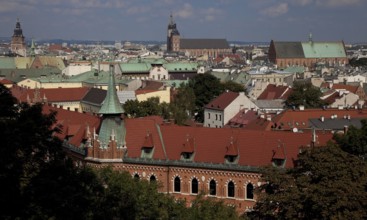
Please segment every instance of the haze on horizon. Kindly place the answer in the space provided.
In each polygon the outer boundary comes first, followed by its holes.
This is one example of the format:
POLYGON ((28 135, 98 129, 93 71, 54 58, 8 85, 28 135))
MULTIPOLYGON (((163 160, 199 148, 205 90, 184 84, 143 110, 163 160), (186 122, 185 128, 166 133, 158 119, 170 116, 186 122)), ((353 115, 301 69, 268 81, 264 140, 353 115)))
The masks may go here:
POLYGON ((19 18, 26 38, 44 39, 87 40, 130 40, 145 41, 149 40, 166 41, 166 30, 170 14, 172 13, 183 38, 225 38, 230 41, 267 42, 271 40, 288 41, 306 41, 310 32, 312 32, 314 41, 326 41, 343 40, 347 43, 367 42, 366 14, 367 0, 226 0, 153 0, 61 0, 0 0, 0 37, 11 37, 15 27, 16 19, 19 18))

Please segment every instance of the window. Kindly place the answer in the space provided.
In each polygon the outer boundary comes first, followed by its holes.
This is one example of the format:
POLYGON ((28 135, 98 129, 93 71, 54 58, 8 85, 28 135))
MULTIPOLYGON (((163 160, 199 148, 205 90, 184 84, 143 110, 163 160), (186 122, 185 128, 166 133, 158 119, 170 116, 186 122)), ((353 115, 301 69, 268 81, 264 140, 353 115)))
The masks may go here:
POLYGON ((227 191, 228 189, 228 197, 234 197, 235 191, 235 186, 233 182, 231 180, 228 184, 227 191))
POLYGON ((248 183, 246 187, 246 199, 254 199, 254 195, 253 194, 254 188, 252 184, 250 183, 248 183))
POLYGON ((180 182, 180 178, 177 176, 176 178, 175 176, 174 183, 174 192, 180 192, 181 190, 180 182))
POLYGON ((196 194, 198 193, 198 181, 195 177, 193 180, 192 178, 191 187, 191 193, 196 194))
POLYGON ((210 113, 208 113, 208 119, 210 119, 210 113))
POLYGON ((221 122, 222 118, 221 115, 219 115, 219 119, 221 122))
POLYGON ((215 120, 218 120, 218 116, 219 115, 215 114, 216 118, 215 116, 215 120))
POLYGON ((156 178, 153 174, 150 178, 150 182, 153 183, 151 182, 156 182, 156 178))
POLYGON ((209 194, 214 196, 215 194, 216 196, 216 184, 215 180, 211 180, 209 184, 209 194))

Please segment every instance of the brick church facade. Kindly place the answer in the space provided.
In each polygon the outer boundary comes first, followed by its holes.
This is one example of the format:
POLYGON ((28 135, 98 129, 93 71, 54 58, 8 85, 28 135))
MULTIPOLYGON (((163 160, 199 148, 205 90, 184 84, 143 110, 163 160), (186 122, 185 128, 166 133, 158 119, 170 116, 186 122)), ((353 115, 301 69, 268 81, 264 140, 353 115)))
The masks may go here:
POLYGON ((167 52, 180 52, 184 53, 189 56, 195 56, 195 57, 203 55, 214 58, 222 54, 228 54, 232 52, 232 51, 226 39, 191 39, 181 38, 179 31, 178 31, 176 23, 174 21, 171 13, 170 19, 167 30, 167 52))
POLYGON ((291 66, 302 66, 307 67, 312 70, 315 69, 316 65, 321 64, 331 66, 343 66, 349 63, 346 53, 345 47, 343 41, 327 42, 319 42, 313 41, 311 33, 308 42, 295 42, 271 41, 268 53, 269 61, 277 65, 278 68, 285 68, 291 66))

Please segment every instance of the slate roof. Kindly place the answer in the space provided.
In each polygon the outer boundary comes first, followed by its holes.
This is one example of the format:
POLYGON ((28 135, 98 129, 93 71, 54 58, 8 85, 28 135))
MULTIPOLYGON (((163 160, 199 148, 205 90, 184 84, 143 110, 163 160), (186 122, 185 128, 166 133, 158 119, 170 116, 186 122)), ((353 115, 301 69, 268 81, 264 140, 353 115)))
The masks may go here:
POLYGON ((359 129, 362 127, 361 120, 361 118, 350 118, 352 119, 344 118, 333 118, 335 119, 328 118, 323 120, 325 121, 321 121, 320 118, 312 119, 310 119, 310 127, 318 129, 329 130, 343 130, 346 125, 348 127, 353 126, 359 129))
POLYGON ((220 110, 222 111, 234 101, 239 95, 239 93, 229 91, 223 93, 219 96, 206 105, 205 108, 210 109, 216 110, 220 110))
POLYGON ((86 94, 83 98, 82 101, 87 103, 91 103, 99 105, 101 105, 106 96, 107 92, 106 90, 95 88, 91 88, 86 94))
POLYGON ((283 42, 273 41, 277 57, 280 58, 304 58, 305 56, 303 50, 303 48, 301 42, 283 42))
POLYGON ((228 43, 226 39, 180 39, 180 49, 228 49, 230 48, 228 43))

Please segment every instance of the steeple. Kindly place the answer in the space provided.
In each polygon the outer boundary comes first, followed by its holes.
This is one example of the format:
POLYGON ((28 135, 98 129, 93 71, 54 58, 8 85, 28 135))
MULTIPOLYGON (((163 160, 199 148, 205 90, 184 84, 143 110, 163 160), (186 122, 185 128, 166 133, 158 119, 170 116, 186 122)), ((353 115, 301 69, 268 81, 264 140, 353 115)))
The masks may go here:
POLYGON ((13 37, 23 37, 22 31, 20 23, 19 18, 17 18, 16 27, 14 30, 14 32, 13 37))
POLYGON ((124 111, 119 101, 116 90, 115 86, 114 71, 114 67, 111 63, 110 68, 109 78, 107 94, 102 104, 102 106, 99 112, 99 114, 106 115, 117 115, 123 113, 124 113, 124 111))
POLYGON ((31 46, 30 56, 34 57, 35 55, 35 46, 33 38, 32 37, 31 46))

